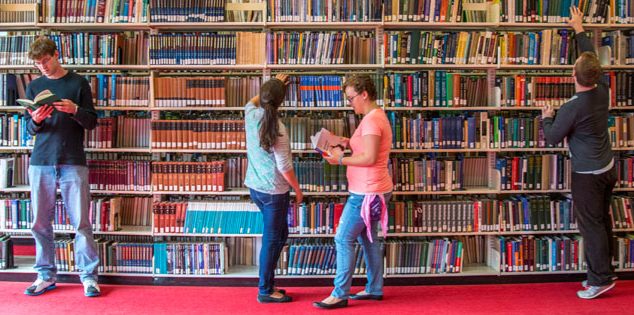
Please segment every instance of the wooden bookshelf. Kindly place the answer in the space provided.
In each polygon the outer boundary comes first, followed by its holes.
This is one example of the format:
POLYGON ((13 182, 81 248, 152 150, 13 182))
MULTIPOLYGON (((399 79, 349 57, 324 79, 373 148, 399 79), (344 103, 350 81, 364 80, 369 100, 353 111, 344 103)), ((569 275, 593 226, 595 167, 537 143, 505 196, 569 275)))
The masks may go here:
MULTIPOLYGON (((220 115, 242 114, 242 104, 233 104, 229 107, 200 106, 184 107, 156 107, 154 101, 155 88, 153 80, 161 73, 177 75, 221 74, 225 76, 239 76, 245 74, 254 74, 265 79, 277 72, 289 72, 295 75, 308 74, 340 75, 359 71, 383 74, 394 72, 405 73, 424 70, 438 70, 459 71, 495 75, 496 71, 519 72, 524 71, 570 73, 573 65, 481 64, 392 64, 384 62, 382 36, 387 31, 512 31, 517 32, 570 28, 564 23, 521 23, 499 22, 468 23, 464 22, 273 22, 153 22, 149 16, 147 23, 0 23, 0 29, 8 31, 51 31, 114 32, 131 31, 155 34, 171 32, 248 31, 268 33, 278 31, 287 32, 299 30, 314 31, 365 31, 373 33, 377 42, 376 63, 371 64, 242 64, 160 65, 156 64, 122 65, 64 65, 68 69, 91 73, 126 73, 141 72, 150 77, 148 106, 95 106, 96 110, 106 112, 120 111, 147 112, 155 119, 166 113, 209 112, 220 115)), ((529 195, 566 194, 571 190, 505 190, 487 187, 480 187, 461 190, 425 191, 394 191, 393 195, 402 200, 414 200, 422 196, 433 198, 457 196, 456 201, 479 196, 506 197, 514 195, 529 195)), ((566 153, 568 148, 464 148, 460 149, 393 149, 392 153, 414 159, 433 152, 450 157, 459 154, 494 157, 504 154, 542 153, 547 152, 566 153)), ((233 197, 246 199, 250 192, 245 189, 227 189, 219 192, 197 191, 156 191, 91 190, 93 195, 138 196, 151 196, 157 201, 172 196, 200 198, 209 197, 233 197)), ((387 112, 422 114, 483 112, 510 113, 540 111, 541 107, 532 106, 520 107, 470 106, 446 107, 405 107, 383 106, 387 112)), ((212 156, 237 155, 244 157, 246 150, 230 149, 164 149, 145 147, 141 148, 86 148, 87 153, 124 153, 157 156, 175 153, 192 155, 201 154, 212 156)), ((388 237, 414 238, 419 237, 471 237, 578 234, 578 230, 514 231, 489 232, 387 233, 388 237)), ((234 238, 262 237, 260 234, 160 233, 153 232, 152 227, 135 227, 125 226, 121 231, 95 232, 96 235, 155 237, 189 237, 193 239, 209 237, 234 238)), ((463 266, 462 273, 385 275, 388 278, 485 276, 581 273, 583 271, 557 272, 502 272, 483 265, 463 266)), ((160 278, 235 277, 253 278, 257 276, 256 267, 239 266, 229 268, 226 275, 176 275, 124 273, 103 273, 104 276, 144 276, 160 278)), ((281 107, 280 111, 289 116, 298 111, 304 116, 330 112, 352 111, 343 100, 345 107, 281 107)), ((605 23, 601 24, 583 24, 590 31, 634 30, 634 24, 605 23)), ((348 196, 348 192, 305 192, 306 199, 328 197, 339 199, 348 196)), ((0 65, 0 72, 36 72, 34 65, 0 65)), ((252 6, 232 6, 231 10, 252 10, 262 12, 262 19, 266 20, 265 3, 252 6)), ((334 238, 334 234, 292 234, 288 237, 297 239, 334 238)), ((0 148, 2 153, 29 153, 33 147, 7 146, 0 148)), ((28 186, 0 189, 1 194, 30 193, 28 186)), ((626 71, 634 70, 634 65, 608 65, 605 70, 626 71)), ((301 157, 314 158, 317 153, 313 150, 292 150, 301 157)), ((0 112, 19 112, 25 109, 19 106, 0 107, 0 112)), ((281 278, 332 278, 332 275, 320 276, 277 276, 281 278)), ((16 234, 28 234, 29 230, 7 229, 0 232, 16 234)), ((610 111, 631 111, 634 106, 612 107, 610 111)), ((616 188, 615 192, 634 193, 634 188, 616 188)), ((634 151, 634 147, 614 147, 614 151, 634 151)), ((614 229, 620 233, 632 233, 634 229, 614 229)), ((72 234, 72 231, 56 230, 55 234, 72 234)))

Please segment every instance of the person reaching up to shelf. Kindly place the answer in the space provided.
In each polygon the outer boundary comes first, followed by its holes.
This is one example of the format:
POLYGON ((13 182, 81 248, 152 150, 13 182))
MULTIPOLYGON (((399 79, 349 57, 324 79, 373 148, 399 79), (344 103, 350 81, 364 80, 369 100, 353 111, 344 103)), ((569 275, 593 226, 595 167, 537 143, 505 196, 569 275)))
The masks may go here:
POLYGON ((289 76, 285 74, 279 74, 274 78, 269 80, 261 86, 259 95, 254 96, 245 106, 245 122, 248 165, 244 184, 249 188, 251 198, 260 210, 263 216, 263 227, 262 246, 259 259, 259 279, 257 300, 261 303, 280 303, 293 301, 285 291, 274 286, 274 280, 276 265, 288 236, 288 211, 290 204, 289 188, 292 187, 295 192, 295 201, 298 205, 302 202, 303 196, 293 168, 288 132, 280 120, 278 114, 278 109, 284 100, 289 76))
POLYGON ((358 300, 381 300, 383 296, 383 255, 381 241, 378 237, 378 229, 381 224, 383 234, 387 233, 387 207, 393 187, 393 183, 388 171, 388 163, 392 141, 392 130, 385 112, 376 104, 377 90, 370 75, 355 75, 346 79, 343 88, 348 102, 356 114, 364 116, 348 142, 353 154, 347 156, 340 150, 335 150, 322 157, 332 165, 347 165, 347 176, 349 195, 339 222, 335 237, 336 249, 336 274, 334 282, 335 287, 330 296, 321 301, 312 303, 315 307, 327 309, 340 308, 348 305, 348 298, 358 300), (350 290, 355 264, 355 240, 362 244, 367 270, 367 283, 363 291, 350 295, 350 290))
POLYGON ((612 240, 612 228, 609 209, 613 189, 616 182, 616 169, 608 131, 609 101, 609 89, 602 79, 602 68, 591 41, 585 33, 582 25, 583 13, 576 7, 570 7, 571 16, 567 23, 575 30, 575 38, 581 53, 574 65, 572 74, 575 84, 575 94, 557 112, 556 116, 553 107, 547 104, 542 110, 544 134, 548 144, 557 144, 567 137, 572 165, 572 197, 577 221, 584 243, 585 258, 587 265, 587 280, 582 283, 584 288, 576 293, 579 298, 592 299, 606 292, 614 287, 616 277, 611 263, 613 255, 611 244, 612 240))
POLYGON ((23 292, 32 296, 39 295, 56 288, 56 273, 54 237, 52 222, 56 206, 57 186, 59 186, 63 202, 75 231, 75 262, 80 272, 80 278, 84 288, 84 295, 90 297, 100 296, 100 289, 97 282, 99 258, 92 232, 92 225, 89 218, 90 196, 86 158, 83 145, 85 130, 95 129, 97 122, 97 115, 93 106, 91 89, 86 79, 79 75, 63 68, 59 61, 59 52, 54 41, 46 37, 39 37, 31 45, 28 55, 43 76, 32 81, 27 87, 26 96, 31 99, 46 90, 57 96, 56 101, 32 109, 28 106, 25 114, 26 126, 28 133, 36 137, 28 171, 31 188, 31 199, 34 221, 31 229, 36 245, 36 261, 34 267, 38 275, 37 280, 23 292))

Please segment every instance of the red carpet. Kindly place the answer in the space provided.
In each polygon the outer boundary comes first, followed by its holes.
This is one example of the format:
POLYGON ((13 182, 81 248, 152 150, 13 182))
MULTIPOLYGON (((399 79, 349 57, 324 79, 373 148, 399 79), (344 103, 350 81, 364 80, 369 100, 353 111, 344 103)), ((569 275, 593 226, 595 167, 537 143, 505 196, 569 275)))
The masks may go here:
POLYGON ((331 311, 315 309, 310 302, 326 297, 330 292, 330 287, 286 287, 295 302, 284 304, 259 304, 256 300, 256 288, 217 287, 136 286, 118 285, 102 285, 103 296, 96 298, 85 298, 80 284, 59 284, 57 289, 37 297, 31 297, 21 294, 28 283, 0 282, 0 303, 3 314, 167 314, 273 314, 277 315, 306 314, 445 314, 633 314, 634 281, 619 281, 613 290, 594 300, 582 300, 577 298, 575 292, 582 287, 577 282, 528 284, 496 285, 414 286, 386 287, 384 301, 351 301, 347 308, 331 311))

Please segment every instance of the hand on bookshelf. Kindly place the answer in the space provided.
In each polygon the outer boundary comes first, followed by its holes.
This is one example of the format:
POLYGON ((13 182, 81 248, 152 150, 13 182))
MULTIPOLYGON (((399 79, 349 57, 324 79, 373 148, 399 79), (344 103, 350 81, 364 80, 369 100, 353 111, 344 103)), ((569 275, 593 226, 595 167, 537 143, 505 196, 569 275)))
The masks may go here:
POLYGON ((63 112, 73 115, 77 113, 78 107, 75 103, 70 100, 66 99, 62 99, 62 101, 60 102, 54 102, 53 104, 57 110, 63 112))
POLYGON ((579 8, 575 6, 571 6, 570 9, 570 18, 567 19, 567 23, 574 29, 576 33, 580 33, 584 32, 583 25, 582 26, 583 18, 583 13, 579 8))
POLYGON ((43 105, 36 110, 34 111, 28 108, 27 109, 27 110, 31 116, 32 120, 38 125, 47 118, 50 117, 54 109, 54 107, 49 105, 43 105))
POLYGON ((275 78, 281 81, 286 85, 288 85, 289 81, 288 78, 289 78, 288 74, 282 73, 280 73, 276 75, 275 78))
POLYGON ((552 105, 546 105, 542 107, 542 118, 550 118, 554 117, 554 109, 552 105))

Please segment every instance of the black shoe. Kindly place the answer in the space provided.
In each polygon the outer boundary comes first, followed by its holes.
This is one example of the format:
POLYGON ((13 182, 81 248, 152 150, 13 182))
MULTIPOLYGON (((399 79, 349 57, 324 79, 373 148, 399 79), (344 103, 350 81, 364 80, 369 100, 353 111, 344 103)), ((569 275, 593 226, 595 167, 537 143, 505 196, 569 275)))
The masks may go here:
POLYGON ((292 297, 285 295, 279 298, 276 298, 269 295, 258 295, 257 299, 259 303, 281 303, 290 302, 292 301, 292 297))
POLYGON ((341 300, 338 302, 330 304, 321 302, 322 301, 317 302, 313 302, 313 306, 324 309, 331 309, 342 308, 348 306, 348 301, 346 298, 345 300, 341 300))
POLYGON ((364 294, 364 295, 353 294, 349 296, 350 299, 357 300, 375 300, 379 301, 383 299, 383 295, 364 294))
POLYGON ((284 295, 286 294, 286 290, 284 289, 275 289, 274 292, 278 292, 284 295))

